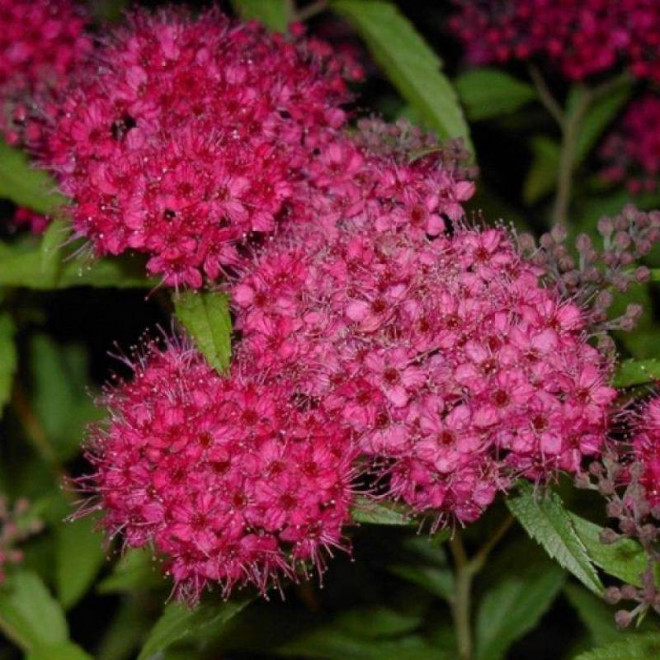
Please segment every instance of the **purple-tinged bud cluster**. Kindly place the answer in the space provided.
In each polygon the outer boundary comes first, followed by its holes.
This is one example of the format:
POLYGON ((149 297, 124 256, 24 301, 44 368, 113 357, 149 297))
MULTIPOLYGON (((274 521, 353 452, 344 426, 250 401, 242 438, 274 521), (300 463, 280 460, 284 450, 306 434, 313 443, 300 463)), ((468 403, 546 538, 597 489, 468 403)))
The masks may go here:
POLYGON ((101 524, 111 536, 121 534, 127 547, 151 546, 175 582, 176 596, 194 604, 207 584, 219 583, 227 596, 235 585, 253 584, 262 592, 285 576, 293 579, 313 567, 323 570, 325 555, 345 545, 341 530, 349 518, 355 453, 345 429, 318 410, 301 409, 293 388, 283 382, 266 386, 242 376, 236 368, 226 377, 217 376, 195 349, 172 344, 162 351, 154 345, 134 365, 134 380, 108 391, 104 400, 112 415, 108 424, 93 433, 87 456, 97 471, 81 483, 97 495, 96 506, 105 513, 101 524))
POLYGON ((23 553, 17 546, 29 537, 39 532, 42 528, 41 521, 29 515, 30 503, 25 499, 20 499, 11 507, 6 496, 0 494, 0 585, 6 579, 6 568, 10 565, 20 563, 23 557, 23 553))
POLYGON ((636 261, 648 254, 660 238, 660 211, 643 212, 628 204, 618 216, 601 218, 598 223, 598 232, 602 239, 602 245, 596 245, 587 234, 581 234, 576 238, 574 250, 567 242, 568 232, 560 227, 541 237, 539 248, 529 236, 521 237, 523 252, 534 263, 544 269, 547 279, 557 286, 564 296, 577 301, 587 312, 589 326, 593 331, 633 330, 642 312, 639 305, 631 304, 620 318, 608 319, 608 311, 614 300, 613 292, 625 293, 631 285, 647 282, 650 275, 648 267, 635 265, 636 261))

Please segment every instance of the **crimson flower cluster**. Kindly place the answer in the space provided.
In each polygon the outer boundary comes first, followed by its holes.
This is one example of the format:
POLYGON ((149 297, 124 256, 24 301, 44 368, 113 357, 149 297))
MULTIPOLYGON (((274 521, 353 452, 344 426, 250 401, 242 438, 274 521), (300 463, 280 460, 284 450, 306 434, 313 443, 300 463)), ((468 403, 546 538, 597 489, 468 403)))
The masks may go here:
POLYGON ((341 105, 348 100, 342 60, 333 57, 330 48, 321 42, 268 33, 256 23, 238 24, 213 9, 196 18, 172 8, 153 15, 141 12, 132 14, 127 25, 116 29, 87 65, 72 76, 69 87, 41 105, 45 141, 41 149, 42 164, 54 172, 64 193, 73 200, 71 212, 75 232, 90 239, 97 254, 118 254, 129 249, 148 254, 148 271, 161 275, 165 284, 201 287, 204 276, 216 279, 223 269, 240 261, 240 245, 253 235, 262 236, 274 231, 279 221, 287 219, 294 200, 304 194, 305 171, 323 132, 332 133, 346 121, 341 105))
POLYGON ((450 24, 452 30, 465 45, 469 59, 476 64, 542 58, 553 64, 567 79, 578 80, 602 73, 620 64, 626 67, 637 77, 660 80, 660 5, 653 0, 505 0, 454 0, 459 12, 452 18, 450 24))
POLYGON ((241 339, 237 359, 274 385, 284 378, 312 405, 322 407, 350 428, 362 453, 371 458, 374 469, 389 486, 388 494, 409 504, 416 512, 429 512, 466 521, 474 520, 515 474, 543 480, 557 470, 580 471, 583 457, 598 453, 605 438, 608 411, 616 392, 606 385, 608 370, 597 351, 586 343, 585 318, 580 309, 539 283, 541 270, 523 261, 504 230, 455 228, 451 238, 441 234, 431 240, 411 222, 399 223, 399 209, 376 208, 337 223, 333 234, 325 228, 315 237, 307 226, 271 245, 231 288, 241 339))
POLYGON ((283 383, 266 386, 242 376, 235 368, 228 377, 219 377, 196 350, 175 343, 162 350, 153 345, 134 365, 134 379, 108 391, 105 400, 112 416, 108 426, 93 433, 88 455, 97 472, 89 477, 92 491, 100 497, 97 507, 104 511, 103 526, 111 536, 121 533, 127 547, 152 546, 174 579, 176 595, 194 604, 207 583, 220 583, 227 595, 235 585, 253 584, 263 591, 283 576, 293 578, 313 565, 322 571, 325 554, 342 545, 342 526, 349 519, 354 452, 346 431, 320 411, 302 410, 291 387, 283 383))
POLYGON ((660 97, 648 92, 646 95, 632 102, 617 126, 604 142, 599 153, 605 164, 601 174, 605 180, 616 183, 624 182, 631 193, 650 192, 656 191, 660 172, 660 97))

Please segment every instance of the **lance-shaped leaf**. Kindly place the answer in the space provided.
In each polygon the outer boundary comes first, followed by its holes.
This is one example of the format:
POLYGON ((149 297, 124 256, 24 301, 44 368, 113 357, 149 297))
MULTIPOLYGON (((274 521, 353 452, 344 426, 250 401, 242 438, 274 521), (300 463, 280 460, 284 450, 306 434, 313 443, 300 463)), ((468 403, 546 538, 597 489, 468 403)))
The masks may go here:
POLYGON ((261 22, 273 31, 285 32, 291 19, 289 12, 290 1, 286 0, 232 0, 231 4, 233 8, 239 15, 242 19, 255 19, 261 22))
POLYGON ((616 387, 630 387, 645 384, 660 379, 660 360, 651 359, 647 360, 627 360, 620 363, 613 378, 613 385, 616 387))
POLYGON ((523 527, 530 537, 541 545, 549 556, 574 575, 588 588, 596 594, 601 594, 604 589, 585 546, 561 500, 555 493, 550 492, 543 496, 536 495, 531 484, 520 483, 520 495, 507 499, 507 506, 523 527))
POLYGON ((621 641, 613 644, 608 644, 604 646, 581 654, 574 659, 577 660, 654 660, 660 657, 660 634, 655 634, 629 636, 621 641))
POLYGON ((239 600, 198 605, 194 610, 180 603, 171 603, 167 605, 161 617, 154 626, 138 657, 138 660, 153 660, 164 657, 162 653, 172 645, 203 633, 207 629, 217 634, 223 626, 235 616, 251 602, 252 597, 245 597, 239 600))
POLYGON ((13 321, 10 315, 3 312, 0 316, 0 416, 1 418, 4 407, 10 399, 13 380, 17 367, 17 352, 14 339, 15 329, 13 321))
POLYGON ((19 206, 26 207, 43 214, 53 214, 66 202, 65 198, 56 192, 56 184, 45 172, 34 169, 30 164, 27 155, 21 151, 11 148, 0 140, 0 198, 7 198, 19 206))
POLYGON ((537 97, 534 87, 519 80, 510 74, 494 68, 479 68, 470 70, 455 79, 455 86, 469 118, 474 121, 484 120, 514 112, 537 97))
POLYGON ((204 293, 194 292, 185 292, 175 296, 175 314, 208 362, 220 373, 226 370, 229 365, 231 356, 231 320, 228 299, 225 294, 213 292, 204 293))
POLYGON ((455 91, 449 80, 441 71, 441 61, 412 25, 393 3, 382 0, 334 0, 329 4, 332 10, 347 20, 364 40, 376 62, 405 100, 409 102, 422 120, 442 138, 463 138, 467 147, 471 149, 469 130, 455 91))

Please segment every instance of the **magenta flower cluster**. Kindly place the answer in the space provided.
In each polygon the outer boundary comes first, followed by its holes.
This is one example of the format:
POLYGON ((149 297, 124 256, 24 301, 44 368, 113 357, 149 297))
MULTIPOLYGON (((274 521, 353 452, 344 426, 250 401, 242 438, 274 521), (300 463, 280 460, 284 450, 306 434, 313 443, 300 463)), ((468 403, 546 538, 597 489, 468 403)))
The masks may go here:
POLYGON ((108 428, 94 432, 88 455, 97 472, 90 477, 93 491, 100 496, 98 507, 105 511, 104 526, 110 535, 121 534, 127 547, 136 548, 148 545, 165 561, 166 572, 174 578, 176 595, 194 603, 207 583, 221 582, 226 594, 236 585, 253 584, 263 591, 284 576, 293 578, 313 566, 323 569, 325 555, 342 546, 342 528, 349 518, 355 451, 344 428, 318 410, 305 410, 298 404, 293 388, 285 383, 266 386, 241 376, 235 368, 227 377, 219 377, 196 350, 172 343, 165 351, 152 346, 135 365, 133 381, 108 392, 105 402, 112 416, 108 428))
POLYGON ((569 79, 578 80, 605 72, 619 65, 626 67, 637 77, 660 81, 660 5, 653 0, 502 0, 454 0, 459 10, 450 23, 452 31, 466 46, 468 58, 476 64, 543 58, 569 79))
POLYGON ((582 311, 539 283, 540 270, 524 262, 504 230, 457 229, 452 237, 439 236, 431 241, 408 225, 396 230, 397 214, 381 209, 371 217, 363 214, 339 224, 332 238, 316 241, 306 232, 282 240, 279 247, 271 245, 232 289, 241 341, 238 358, 274 384, 283 378, 350 428, 362 453, 372 459, 373 468, 388 485, 388 494, 411 505, 413 509, 473 521, 516 474, 542 480, 557 470, 579 472, 583 457, 598 453, 605 438, 608 411, 615 393, 607 384, 608 371, 597 351, 587 344, 582 311))
POLYGON ((615 183, 624 182, 631 193, 652 192, 657 189, 660 172, 660 97, 652 93, 648 93, 629 105, 619 123, 605 140, 599 152, 600 157, 605 164, 601 174, 605 180, 615 183))
POLYGON ((240 247, 248 238, 273 233, 278 223, 291 217, 290 208, 303 195, 306 170, 324 131, 332 132, 345 123, 345 112, 340 108, 349 98, 342 72, 345 67, 322 42, 270 34, 256 23, 238 24, 213 9, 196 18, 173 9, 155 14, 133 13, 129 25, 117 29, 63 92, 43 104, 45 140, 41 156, 43 164, 55 173, 64 193, 74 200, 71 211, 75 232, 90 239, 97 254, 118 254, 130 249, 148 254, 148 271, 162 276, 166 285, 200 287, 205 276, 216 280, 225 268, 241 261, 240 247))

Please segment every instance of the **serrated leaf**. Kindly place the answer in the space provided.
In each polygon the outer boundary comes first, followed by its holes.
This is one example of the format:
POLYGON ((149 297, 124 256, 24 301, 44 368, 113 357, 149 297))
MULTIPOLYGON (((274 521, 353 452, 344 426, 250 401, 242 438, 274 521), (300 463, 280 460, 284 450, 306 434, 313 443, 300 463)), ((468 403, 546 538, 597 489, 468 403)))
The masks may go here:
POLYGON ((560 592, 565 576, 562 570, 555 565, 539 567, 532 575, 503 575, 501 580, 484 595, 478 609, 476 623, 476 647, 475 660, 498 660, 504 656, 508 648, 518 639, 534 628, 560 592))
POLYGON ((281 32, 285 32, 291 19, 289 12, 289 6, 290 4, 288 0, 232 0, 231 3, 233 8, 240 17, 246 20, 251 19, 258 20, 272 30, 281 32))
POLYGON ((564 593, 569 602, 573 606, 582 622, 589 632, 594 645, 599 646, 619 641, 622 633, 616 628, 614 620, 614 610, 606 605, 604 601, 578 585, 567 583, 564 587, 564 593))
POLYGON ((549 556, 574 575, 588 588, 595 593, 601 595, 603 587, 583 542, 576 531, 572 520, 559 497, 551 491, 544 497, 536 496, 530 484, 520 483, 520 495, 506 499, 508 508, 521 524, 530 537, 541 545, 549 556))
POLYGON ((648 558, 642 546, 637 542, 631 539, 621 539, 611 544, 604 544, 599 541, 602 527, 569 512, 571 520, 578 535, 584 544, 592 561, 607 573, 627 583, 638 586, 642 585, 641 574, 648 568, 648 558))
POLYGON ((0 589, 0 626, 5 634, 24 650, 28 651, 34 648, 61 644, 67 642, 68 634, 66 620, 62 609, 36 574, 28 571, 21 571, 10 576, 0 589))
POLYGON ((18 359, 14 336, 15 334, 15 327, 11 316, 6 313, 0 313, 0 419, 5 406, 9 401, 11 394, 13 380, 17 367, 18 359))
POLYGON ((526 203, 533 204, 551 192, 556 187, 560 155, 560 147, 555 141, 543 136, 535 136, 531 141, 533 160, 523 187, 523 198, 526 203))
POLYGON ((399 526, 409 526, 414 522, 404 509, 392 503, 386 504, 382 504, 363 498, 358 498, 351 511, 353 521, 364 524, 399 526))
POLYGON ((178 603, 171 603, 167 605, 161 617, 156 623, 152 629, 149 636, 140 653, 137 660, 156 660, 159 654, 175 643, 181 642, 190 637, 198 635, 207 629, 211 629, 214 634, 251 602, 252 597, 246 597, 240 600, 221 602, 214 604, 202 604, 193 609, 178 603))
POLYGON ((68 610, 80 600, 90 588, 105 559, 104 536, 94 530, 95 520, 90 515, 58 526, 56 532, 56 547, 55 551, 56 571, 56 582, 58 598, 63 607, 68 610))
POLYGON ((537 94, 533 86, 523 82, 511 75, 498 69, 490 68, 479 68, 470 70, 456 78, 454 83, 459 96, 465 108, 467 116, 470 120, 478 121, 512 113, 536 98, 537 94))
POLYGON ((25 660, 92 660, 92 657, 88 654, 79 646, 70 642, 53 646, 40 646, 31 651, 25 660))
POLYGON ((648 635, 638 635, 630 636, 619 642, 611 644, 581 654, 574 660, 654 660, 660 657, 660 634, 652 634, 648 635))
POLYGON ((626 360, 620 363, 617 368, 613 380, 613 385, 620 388, 629 387, 645 384, 660 379, 660 360, 651 359, 649 360, 626 360))
POLYGON ((441 71, 441 61, 395 4, 381 0, 333 0, 329 5, 332 10, 347 20, 364 40, 374 59, 403 97, 418 112, 421 119, 442 138, 462 138, 467 148, 472 149, 468 127, 455 91, 447 77, 441 71))
POLYGON ((45 172, 34 169, 30 164, 27 155, 21 151, 11 148, 0 140, 0 198, 7 198, 19 206, 26 207, 43 214, 53 214, 66 202, 65 198, 56 192, 56 184, 45 172))
POLYGON ((186 292, 177 295, 174 300, 175 308, 175 314, 211 366, 221 373, 229 366, 231 355, 231 321, 227 295, 213 292, 206 293, 186 292))

